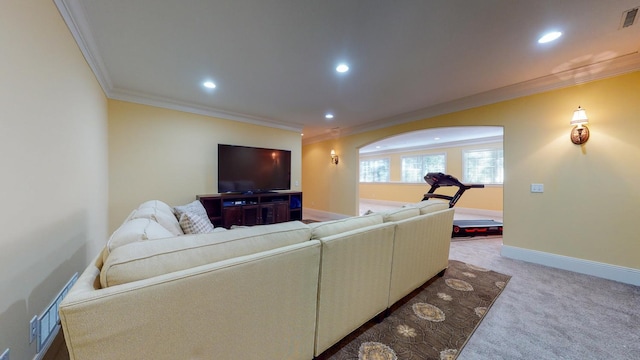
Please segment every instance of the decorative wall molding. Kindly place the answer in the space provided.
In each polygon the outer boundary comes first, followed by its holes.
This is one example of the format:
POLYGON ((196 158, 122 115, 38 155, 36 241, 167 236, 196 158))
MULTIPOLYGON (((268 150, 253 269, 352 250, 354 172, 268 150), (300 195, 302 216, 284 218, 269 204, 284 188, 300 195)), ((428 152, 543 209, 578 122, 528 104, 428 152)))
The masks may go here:
POLYGON ((117 89, 112 89, 109 98, 119 100, 162 108, 201 115, 222 119, 235 121, 285 130, 298 132, 302 132, 302 126, 293 126, 289 124, 279 123, 275 121, 257 117, 253 117, 242 114, 200 106, 186 102, 180 102, 175 100, 144 94, 137 94, 132 92, 124 91, 117 89))
POLYGON ((636 269, 598 262, 549 253, 505 245, 502 245, 501 255, 505 257, 560 269, 598 277, 633 285, 640 286, 640 269, 636 269))

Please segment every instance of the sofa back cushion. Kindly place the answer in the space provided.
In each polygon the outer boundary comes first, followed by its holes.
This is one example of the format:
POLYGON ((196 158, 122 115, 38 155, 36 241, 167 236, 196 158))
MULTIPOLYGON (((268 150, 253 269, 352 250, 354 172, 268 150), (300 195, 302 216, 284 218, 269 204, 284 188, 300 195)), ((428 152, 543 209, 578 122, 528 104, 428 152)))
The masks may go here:
POLYGON ((405 205, 405 207, 412 207, 420 209, 420 214, 422 215, 442 210, 449 209, 449 203, 441 200, 433 199, 429 200, 423 201, 417 203, 413 203, 405 205))
POLYGON ((402 207, 404 208, 395 209, 387 211, 382 213, 383 217, 383 221, 386 222, 398 221, 406 219, 420 215, 420 211, 418 208, 410 207, 402 207))
POLYGON ((171 207, 167 204, 159 200, 151 200, 144 202, 138 206, 138 209, 147 208, 156 208, 166 213, 172 213, 173 211, 171 207))
POLYGON ((153 220, 146 218, 136 218, 125 222, 112 234, 107 243, 103 252, 103 260, 105 260, 112 251, 117 248, 124 245, 135 242, 147 240, 151 240, 174 237, 175 235, 153 220))
POLYGON ((337 220, 313 223, 309 224, 311 231, 311 239, 320 239, 329 236, 338 234, 357 229, 369 226, 383 223, 383 217, 379 214, 373 214, 371 215, 353 217, 337 220))
POLYGON ((161 207, 141 207, 134 211, 129 217, 129 219, 146 218, 155 221, 161 225, 166 229, 176 236, 184 234, 176 217, 171 211, 167 212, 161 207))
POLYGON ((269 225, 257 226, 220 232, 183 236, 149 242, 135 242, 117 248, 109 254, 101 270, 100 279, 102 288, 149 278, 163 274, 207 264, 231 258, 260 252, 302 242, 309 240, 311 232, 309 226, 297 221, 269 225))

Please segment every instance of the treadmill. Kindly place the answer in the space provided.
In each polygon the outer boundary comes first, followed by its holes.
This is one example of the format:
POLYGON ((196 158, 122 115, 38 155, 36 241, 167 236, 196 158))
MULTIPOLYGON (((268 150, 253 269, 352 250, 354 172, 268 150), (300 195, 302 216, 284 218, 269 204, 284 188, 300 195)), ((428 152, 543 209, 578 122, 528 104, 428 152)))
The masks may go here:
MULTIPOLYGON (((431 187, 429 191, 424 194, 422 201, 428 200, 432 198, 447 200, 449 201, 449 208, 454 207, 457 202, 466 190, 474 188, 484 188, 484 184, 463 184, 458 179, 451 175, 445 174, 438 172, 430 172, 425 175, 424 179, 431 187), (445 186, 454 186, 458 187, 457 192, 452 196, 441 194, 436 194, 435 191, 439 188, 445 186)), ((487 236, 491 235, 502 235, 503 231, 503 223, 492 220, 453 220, 452 237, 459 237, 487 236)))

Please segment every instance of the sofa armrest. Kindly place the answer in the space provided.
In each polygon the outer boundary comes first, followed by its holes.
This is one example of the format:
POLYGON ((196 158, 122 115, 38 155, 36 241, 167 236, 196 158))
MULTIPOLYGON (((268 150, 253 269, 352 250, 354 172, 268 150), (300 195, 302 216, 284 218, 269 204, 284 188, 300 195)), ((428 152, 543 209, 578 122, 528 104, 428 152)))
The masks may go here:
POLYGON ((320 271, 319 298, 318 306, 315 355, 318 355, 387 308, 393 241, 394 223, 386 223, 370 226, 322 238, 322 255, 320 271))
POLYGON ((313 357, 315 318, 320 251, 320 241, 306 242, 213 263, 116 286, 91 291, 97 273, 90 266, 60 305, 61 321, 71 359, 121 359, 134 358, 157 359, 309 359, 313 357))
POLYGON ((396 222, 394 243, 392 271, 388 305, 390 307, 396 302, 423 284, 448 266, 449 253, 453 221, 454 209, 451 208, 403 220, 396 222))

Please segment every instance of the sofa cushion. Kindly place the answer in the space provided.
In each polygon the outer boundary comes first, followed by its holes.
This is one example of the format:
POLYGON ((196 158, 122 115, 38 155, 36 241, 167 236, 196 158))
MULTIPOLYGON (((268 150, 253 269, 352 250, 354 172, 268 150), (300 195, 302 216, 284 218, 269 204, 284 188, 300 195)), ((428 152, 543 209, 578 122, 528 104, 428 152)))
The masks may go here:
POLYGON ((211 222, 211 221, 195 213, 189 212, 184 212, 180 217, 179 223, 182 229, 185 234, 193 234, 208 233, 213 231, 214 227, 211 222))
POLYGON ((289 245, 308 241, 311 231, 308 226, 298 221, 288 222, 226 231, 192 235, 187 235, 171 239, 162 239, 151 242, 135 242, 116 248, 107 258, 101 270, 100 279, 102 287, 106 287, 144 279, 240 256, 252 254, 289 245))
POLYGON ((153 220, 146 218, 138 218, 136 219, 132 219, 122 224, 110 237, 105 247, 105 252, 103 252, 103 261, 116 248, 127 244, 139 241, 174 237, 175 235, 153 220))
POLYGON ((131 215, 130 214, 130 219, 145 218, 155 221, 161 225, 166 229, 176 236, 184 234, 180 225, 175 217, 172 213, 168 213, 164 211, 160 208, 150 207, 145 207, 139 208, 131 215))
POLYGON ((422 201, 418 203, 413 203, 405 205, 405 207, 412 207, 420 209, 420 214, 422 215, 442 210, 449 209, 449 203, 441 200, 433 199, 429 199, 431 200, 422 201))
POLYGON ((405 207, 397 209, 391 210, 382 213, 384 222, 398 221, 413 217, 420 215, 420 211, 418 208, 410 207, 405 207))
POLYGON ((337 234, 369 226, 383 223, 383 216, 380 214, 373 214, 371 215, 353 217, 337 220, 313 223, 309 224, 311 231, 311 239, 318 239, 337 234))
POLYGON ((149 200, 139 205, 138 209, 151 207, 152 208, 156 208, 166 213, 172 213, 173 211, 171 207, 167 204, 159 200, 149 200))

